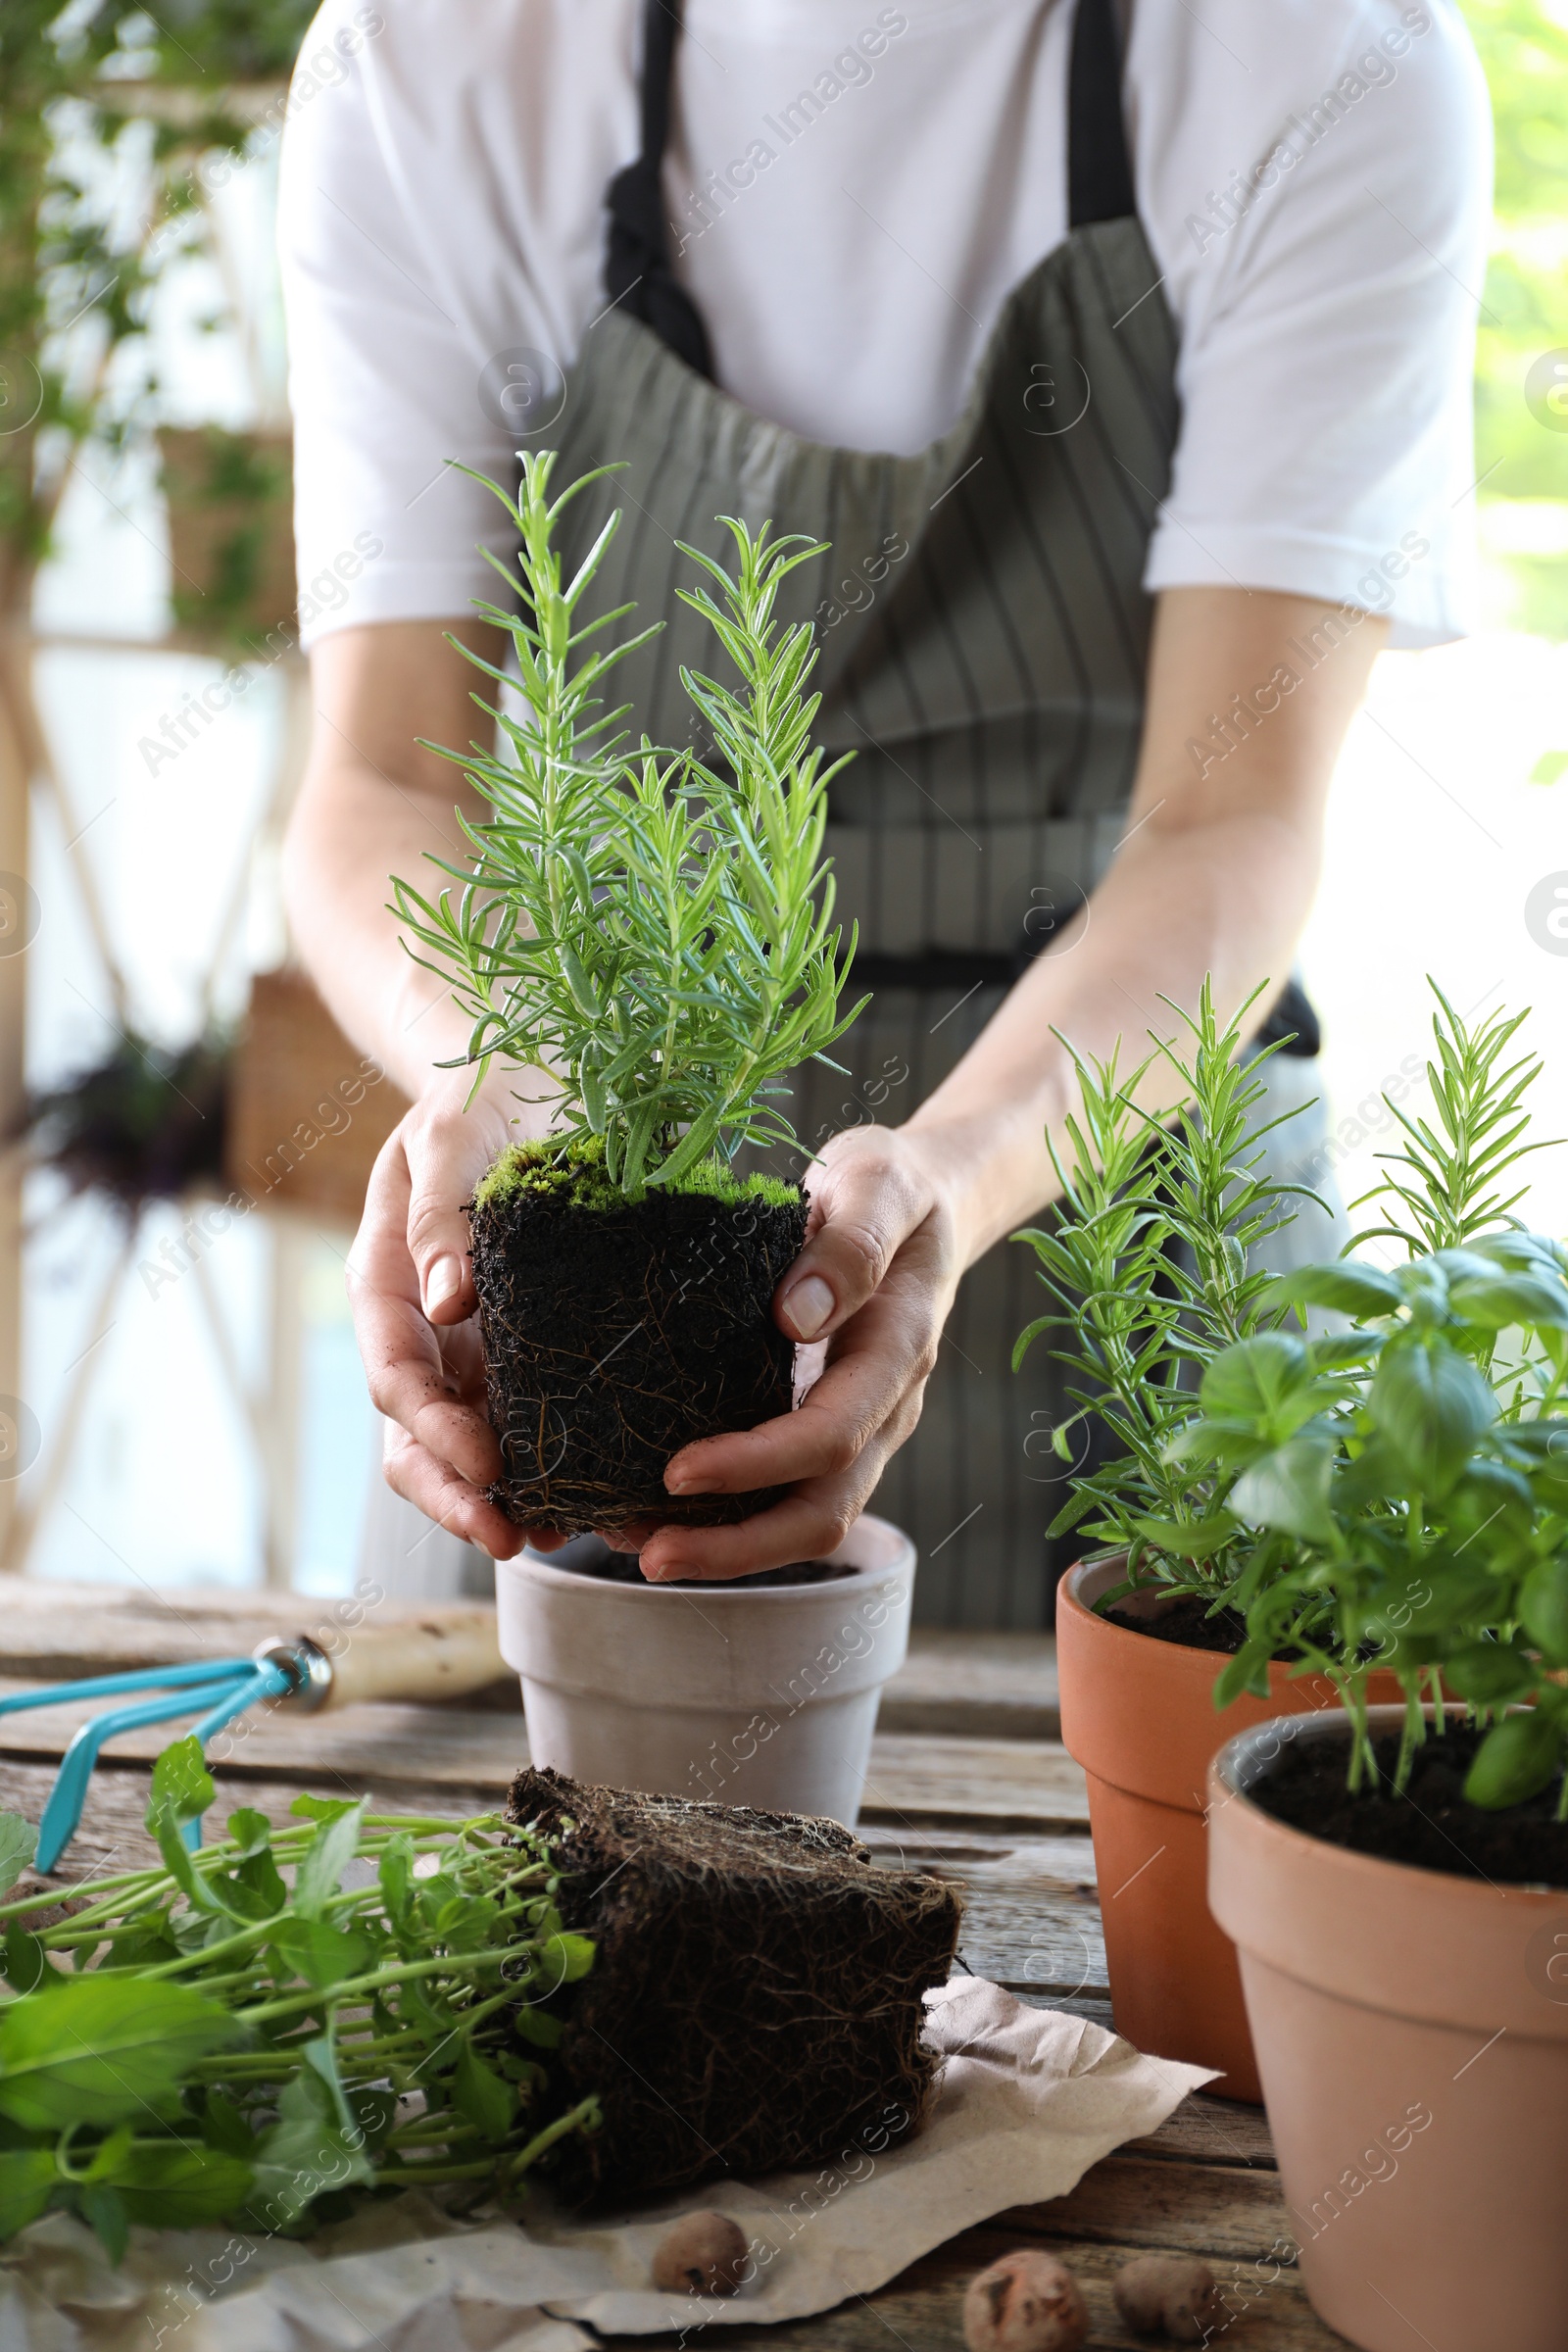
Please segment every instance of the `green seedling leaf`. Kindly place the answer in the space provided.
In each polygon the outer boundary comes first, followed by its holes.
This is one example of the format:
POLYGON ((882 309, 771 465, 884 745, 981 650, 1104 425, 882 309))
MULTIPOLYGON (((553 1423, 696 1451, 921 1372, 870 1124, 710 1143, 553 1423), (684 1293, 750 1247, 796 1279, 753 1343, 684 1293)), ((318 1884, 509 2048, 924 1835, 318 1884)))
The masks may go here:
POLYGON ((373 1948, 368 1936, 353 1930, 341 1929, 320 1918, 287 1918, 280 1920, 270 1938, 270 1947, 279 1956, 283 1976, 295 1975, 317 1989, 325 1991, 367 1970, 371 1960, 373 1948))
POLYGON ((390 1840, 379 1858, 377 1873, 379 1889, 393 1928, 402 1936, 408 1930, 413 1902, 415 1850, 412 1838, 403 1834, 390 1840))
POLYGON ((271 1841, 271 1826, 268 1816, 254 1808, 241 1807, 230 1813, 226 1825, 228 1838, 240 1848, 235 1861, 242 1861, 270 1850, 271 1841))
POLYGON ((468 2038, 465 2038, 452 2076, 452 2099, 460 2114, 492 2141, 503 2141, 511 2128, 516 2113, 516 2092, 478 2056, 468 2038))
POLYGON ((4 1941, 3 1972, 7 1982, 18 1994, 26 1994, 41 1991, 54 1983, 64 1981, 62 1975, 48 1958, 42 1941, 17 1923, 7 1925, 4 1941))
POLYGON ((213 1805, 217 1788, 207 1770, 201 1745, 193 1735, 186 1735, 161 1751, 154 1766, 145 1819, 148 1830, 157 1836, 159 1820, 170 1812, 177 1825, 199 1818, 213 1805))
POLYGON ((1319 1544, 1333 1544, 1338 1532, 1328 1500, 1337 1446, 1329 1435, 1303 1432, 1252 1464, 1230 1491, 1229 1505, 1242 1518, 1319 1544))
POLYGON ((127 2245, 130 2217, 124 2200, 116 2186, 93 2180, 81 2186, 74 2194, 83 2218, 99 2238, 116 2268, 122 2262, 127 2245))
POLYGON ((242 2114, 217 2090, 210 2089, 205 2093, 200 2120, 201 2134, 207 2145, 221 2153, 236 2157, 248 2163, 255 2153, 256 2137, 242 2114))
POLYGON ((1487 1641, 1471 1641, 1453 1646, 1443 1666, 1445 1682, 1461 1697, 1480 1707, 1499 1708, 1528 1695, 1535 1688, 1541 1672, 1526 1652, 1512 1643, 1487 1641))
POLYGON ((397 2119, 398 2099, 395 2091, 375 2085, 362 2085, 350 2089, 347 2094, 348 2105, 357 2127, 363 2132, 368 2152, 372 2158, 380 2154, 397 2119))
POLYGON ((172 1800, 166 1798, 161 1806, 149 1805, 146 1824, 156 1838, 163 1861, 195 1913, 225 1922, 240 1923, 246 1915, 232 1907, 226 1898, 221 1873, 210 1879, 198 1869, 179 1830, 179 1815, 172 1800))
POLYGON ((1463 1793, 1467 1801, 1485 1809, 1497 1810, 1527 1801, 1549 1784, 1562 1764, 1562 1736, 1556 1723, 1534 1709, 1508 1715, 1494 1726, 1480 1745, 1465 1780, 1463 1793))
POLYGON ((21 1816, 11 1812, 0 1812, 0 1894, 7 1892, 23 1875, 34 1858, 37 1841, 37 1830, 21 1816))
POLYGON ((590 1972, 595 1960, 595 1945, 588 1936, 572 1933, 556 1933, 539 1949, 539 1964, 553 1987, 578 1981, 590 1972))
POLYGON ((1147 1543, 1177 1557, 1201 1560, 1210 1558, 1241 1532, 1236 1517, 1227 1511, 1204 1519, 1183 1523, 1139 1516, 1132 1520, 1133 1530, 1147 1543))
POLYGON ((514 2014, 513 2022, 514 2030, 520 2038, 539 2048, 554 2049, 560 2045, 564 2030, 561 2020, 545 2010, 523 2003, 514 2014))
POLYGON ((247 2200, 246 2213, 259 2227, 270 2230, 284 2230, 299 2220, 318 2195, 372 2178, 361 2126, 339 2114, 343 2096, 311 2066, 288 2081, 278 2098, 278 2120, 258 2141, 254 2183, 247 2200))
POLYGON ((119 1979, 88 1974, 0 2007, 0 2111, 30 2130, 63 2129, 79 2124, 111 2125, 168 2103, 190 2065, 240 2038, 242 2029, 231 2015, 201 1994, 174 1982, 119 1979))
POLYGON ((254 2189, 255 2167, 242 2157, 199 2141, 137 2138, 115 2174, 113 2182, 130 2222, 158 2229, 189 2229, 225 2219, 244 2205, 254 2189))
POLYGON ((1280 1408, 1310 1381, 1310 1366, 1304 1343, 1282 1333, 1264 1333, 1225 1348, 1205 1369, 1200 1388, 1200 1399, 1206 1415, 1255 1428, 1261 1436, 1271 1434, 1280 1408))
POLYGON ((1568 1328, 1568 1288, 1540 1274, 1522 1273, 1494 1273, 1449 1284, 1449 1306, 1462 1322, 1482 1329, 1498 1330, 1516 1325, 1531 1328, 1568 1328))
POLYGON ((1403 1293, 1396 1277, 1360 1261, 1345 1260, 1298 1269, 1273 1281, 1268 1294, 1271 1302, 1332 1309, 1363 1319, 1375 1319, 1397 1313, 1403 1302, 1403 1293))
POLYGON ((1399 1455, 1423 1494, 1445 1495, 1462 1474, 1474 1446, 1496 1417, 1496 1404, 1490 1386, 1475 1365, 1442 1343, 1389 1348, 1382 1355, 1368 1396, 1368 1408, 1376 1427, 1399 1455))
POLYGON ((1553 1666, 1568 1665, 1568 1557, 1539 1561, 1525 1578, 1519 1594, 1518 1617, 1531 1641, 1553 1666))
POLYGON ((1213 1697, 1216 1710, 1222 1710, 1245 1692, 1266 1698, 1269 1694, 1269 1668, 1271 1657, 1269 1644, 1249 1641, 1230 1658, 1216 1680, 1213 1697))
POLYGON ((364 1800, 326 1800, 303 1791, 293 1799, 289 1808, 291 1815, 324 1824, 329 1824, 360 1808, 364 1800))
POLYGON ((364 1805, 363 1801, 339 1808, 322 1820, 295 1871, 294 1909, 305 1919, 317 1917, 340 1890, 343 1874, 359 1850, 364 1805))
POLYGON ((46 2148, 8 2149, 0 2152, 0 2240, 7 2240, 43 2214, 60 2180, 52 2145, 46 2148))

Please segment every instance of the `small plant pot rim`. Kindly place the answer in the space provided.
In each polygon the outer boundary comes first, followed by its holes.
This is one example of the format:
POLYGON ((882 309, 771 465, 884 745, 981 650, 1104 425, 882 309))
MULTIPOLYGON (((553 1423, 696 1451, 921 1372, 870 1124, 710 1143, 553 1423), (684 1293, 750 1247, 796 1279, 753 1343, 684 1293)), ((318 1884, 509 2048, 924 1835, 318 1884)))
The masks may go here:
MULTIPOLYGON (((1538 2039, 1568 2042, 1568 1981, 1554 1990, 1546 1970, 1556 1933, 1568 1954, 1568 1890, 1496 1884, 1350 1850, 1275 1819, 1251 1798, 1286 1744, 1301 1740, 1348 1745, 1349 1719, 1340 1714, 1279 1717, 1234 1737, 1212 1760, 1209 1777, 1209 1896, 1214 1916, 1239 1946, 1284 1976, 1392 2016, 1493 2033, 1500 2029, 1538 2039), (1390 1935, 1390 1911, 1398 1905, 1398 1935, 1390 1935)), ((1366 1713, 1371 1733, 1397 1733, 1405 1720, 1403 1707, 1375 1706, 1366 1713)))
MULTIPOLYGON (((1210 1759, 1230 1734, 1292 1710, 1336 1711, 1339 1696, 1324 1677, 1291 1677, 1285 1664, 1271 1663, 1269 1698, 1244 1692, 1221 1713, 1213 1705, 1213 1685, 1227 1662, 1222 1653, 1150 1638, 1098 1615, 1093 1604, 1125 1576, 1125 1552, 1091 1555, 1062 1578, 1056 1625, 1062 1740, 1085 1772, 1116 2030, 1153 2055, 1213 2067, 1225 2078, 1214 2086, 1222 2095, 1256 2102, 1262 2098, 1234 1946, 1208 1908, 1205 1793, 1210 1759)), ((1152 1594, 1141 1605, 1157 1613, 1161 1599, 1152 1594)))
MULTIPOLYGON (((1562 2352, 1568 2294, 1568 1982, 1558 1982, 1568 1950, 1568 1891, 1496 1885, 1352 1851, 1271 1818, 1253 1797, 1288 1740, 1348 1743, 1352 1726, 1346 1716, 1285 1719, 1248 1729, 1216 1756, 1209 1780, 1210 1894, 1216 1918, 1234 1938, 1302 2282, 1317 2314, 1363 2352, 1562 2352)), ((1398 1731, 1403 1708, 1368 1710, 1374 1731, 1398 1731)))
MULTIPOLYGON (((1063 1743, 1084 1769, 1109 1786, 1152 1801, 1202 1814, 1208 1762, 1227 1737, 1249 1723, 1287 1713, 1314 1714, 1339 1710, 1339 1693, 1324 1676, 1293 1674, 1287 1662, 1270 1662, 1270 1699, 1244 1692, 1221 1712, 1212 1706, 1213 1686, 1228 1662, 1225 1653, 1152 1639, 1099 1615, 1096 1603, 1126 1575, 1125 1552, 1091 1554, 1066 1571, 1059 1589, 1057 1632, 1063 1743), (1093 1675, 1093 1704, 1085 1681, 1093 1675)), ((1162 1612, 1163 1594, 1137 1595, 1134 1612, 1152 1616, 1162 1612)), ((1393 1699, 1398 1692, 1392 1676, 1374 1676, 1374 1691, 1393 1699)))
POLYGON ((880 1692, 906 1656, 917 1553, 906 1534, 867 1513, 826 1558, 852 1571, 832 1580, 746 1589, 715 1582, 684 1586, 625 1584, 557 1567, 540 1554, 497 1562, 498 1633, 502 1654, 521 1677, 531 1760, 593 1785, 824 1816, 853 1825, 861 1800, 880 1692))

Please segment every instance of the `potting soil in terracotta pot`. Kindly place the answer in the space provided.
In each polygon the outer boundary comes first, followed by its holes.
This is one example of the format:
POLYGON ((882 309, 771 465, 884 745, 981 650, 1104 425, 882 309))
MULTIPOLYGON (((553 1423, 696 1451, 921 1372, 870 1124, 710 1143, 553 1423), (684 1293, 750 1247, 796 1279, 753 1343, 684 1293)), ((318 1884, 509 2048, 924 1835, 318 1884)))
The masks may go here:
MULTIPOLYGON (((1061 1581, 1056 1625, 1062 1739, 1086 1776, 1115 2028, 1143 2051, 1220 2070, 1216 2093, 1255 2103, 1262 2098, 1233 1944, 1208 1911, 1204 1788, 1209 1759, 1238 1731, 1281 1713, 1311 1713, 1339 1705, 1333 1686, 1318 1677, 1292 1679, 1285 1663, 1271 1666, 1269 1699, 1244 1694, 1221 1713, 1213 1705, 1213 1687, 1225 1660, 1215 1650, 1155 1638, 1096 1614, 1094 1603, 1126 1577, 1121 1554, 1079 1562, 1061 1581)), ((1154 1618, 1171 1605, 1151 1594, 1118 1605, 1120 1613, 1154 1618)), ((1374 1677, 1373 1698, 1396 1695, 1392 1676, 1374 1677)))
POLYGON ((642 1517, 701 1525, 735 1521, 767 1507, 783 1490, 677 1498, 665 1490, 662 1473, 673 1454, 695 1440, 753 1427, 791 1410, 794 1347, 771 1319, 773 1289, 805 1241, 806 1199, 651 1191, 635 1204, 608 1192, 603 1205, 584 1204, 594 1186, 569 1170, 554 1186, 536 1171, 511 1191, 483 1186, 469 1211, 489 1417, 501 1444, 504 1471, 489 1497, 516 1523, 563 1534, 618 1527, 642 1517))
MULTIPOLYGON (((1428 1757, 1407 1800, 1385 1791, 1345 1804, 1348 1725, 1342 1716, 1271 1722, 1230 1742, 1210 1768, 1210 1892, 1216 1916, 1236 1941, 1270 2121, 1307 2291, 1321 2317, 1366 2352, 1561 2352, 1568 2339, 1568 1830, 1548 1819, 1550 1799, 1502 1815, 1479 1813, 1456 1793, 1462 1758, 1428 1757), (1370 1846, 1362 1852, 1277 1817, 1274 1807, 1370 1846), (1494 1874, 1545 1864, 1554 1884, 1527 1886, 1494 1874), (1447 1841, 1448 1867, 1385 1858, 1398 1846, 1425 1861, 1447 1841)), ((1384 1763, 1391 1763, 1402 1709, 1373 1711, 1384 1763)))

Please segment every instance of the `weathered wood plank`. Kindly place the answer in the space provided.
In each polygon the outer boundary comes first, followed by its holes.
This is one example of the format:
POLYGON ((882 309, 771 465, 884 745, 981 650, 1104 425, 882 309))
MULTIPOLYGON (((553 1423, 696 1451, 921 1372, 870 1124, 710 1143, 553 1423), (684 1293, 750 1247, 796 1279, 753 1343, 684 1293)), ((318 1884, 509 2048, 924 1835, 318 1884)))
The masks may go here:
POLYGON ((1271 2136, 1262 2109, 1202 2092, 1191 2094, 1155 2133, 1127 2143, 1122 2154, 1273 2170, 1276 2166, 1271 2136))
POLYGON ((914 1829, 931 1823, 991 1829, 1066 1830, 1087 1828, 1088 1802, 1084 1775, 1058 1741, 940 1738, 886 1733, 875 1740, 862 1808, 864 1820, 914 1829))
POLYGON ((999 2217, 994 2227, 1086 2242, 1106 2242, 1150 2248, 1179 2246, 1187 2252, 1254 2261, 1267 2256, 1290 2228, 1276 2173, 1240 2165, 1153 2158, 1117 2152, 1095 2166, 1069 2197, 1009 2211, 999 2217))
POLYGON ((906 1662, 884 1690, 879 1724, 884 1733, 930 1734, 976 1738, 1051 1740, 1059 1739, 1059 1707, 1054 1635, 1044 1633, 989 1633, 915 1626, 911 1632, 906 1662))
MULTIPOLYGON (((307 1716, 283 1705, 254 1709, 213 1743, 214 1755, 231 1772, 266 1776, 291 1772, 476 1786, 502 1792, 527 1756, 521 1718, 481 1709, 374 1703, 307 1716)), ((894 1734, 874 1741, 865 1816, 913 1830, 935 1821, 1033 1828, 1082 1827, 1088 1819, 1083 1774, 1056 1742, 956 1740, 894 1734)), ((87 1710, 73 1702, 0 1718, 0 1756, 28 1762, 61 1755, 87 1710)), ((116 1755, 148 1762, 172 1734, 161 1726, 117 1740, 116 1755)), ((0 1680, 0 1695, 35 1687, 13 1676, 0 1680)))

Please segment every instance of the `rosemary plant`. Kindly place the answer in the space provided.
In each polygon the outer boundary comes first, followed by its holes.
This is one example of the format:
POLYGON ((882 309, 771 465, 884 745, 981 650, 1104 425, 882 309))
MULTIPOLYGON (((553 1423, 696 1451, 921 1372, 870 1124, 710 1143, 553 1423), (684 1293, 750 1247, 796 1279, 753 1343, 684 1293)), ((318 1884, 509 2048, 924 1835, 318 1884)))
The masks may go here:
POLYGON ((1015 1370, 1034 1342, 1051 1333, 1073 1409, 1052 1435, 1057 1456, 1068 1462, 1095 1424, 1105 1434, 1111 1458, 1080 1478, 1050 1531, 1054 1537, 1079 1525, 1102 1544, 1128 1552, 1130 1578, 1207 1594, 1221 1605, 1249 1545, 1235 1519, 1219 1510, 1209 1468, 1195 1471, 1172 1446, 1193 1411, 1195 1386, 1222 1350, 1282 1319, 1267 1277, 1250 1263, 1250 1252, 1288 1223, 1304 1189, 1276 1183, 1263 1172, 1264 1140, 1282 1121, 1254 1122, 1265 1090, 1258 1073, 1272 1048, 1246 1064, 1239 1058, 1250 1002, 1222 1031, 1206 981, 1196 1021, 1176 1008, 1188 1049, 1166 1042, 1124 1080, 1118 1066, 1074 1058, 1082 1109, 1065 1123, 1066 1158, 1050 1142, 1062 1199, 1050 1224, 1014 1237, 1032 1244, 1052 1305, 1020 1334, 1012 1355, 1015 1370), (1183 1106, 1168 1124, 1138 1106, 1136 1090, 1156 1061, 1166 1064, 1183 1106))
MULTIPOLYGON (((786 1070, 826 1051, 861 1009, 839 1015, 841 932, 832 925, 833 882, 822 853, 830 767, 809 739, 820 698, 806 691, 815 658, 809 623, 786 626, 774 617, 781 583, 820 549, 798 535, 776 539, 733 519, 734 574, 694 549, 682 549, 710 577, 682 599, 705 617, 738 674, 739 688, 682 669, 683 686, 713 746, 710 758, 627 744, 626 708, 607 709, 603 690, 614 665, 655 632, 605 640, 633 608, 584 619, 584 600, 620 517, 614 514, 568 583, 553 536, 563 510, 597 474, 550 498, 554 454, 524 454, 518 500, 497 490, 519 531, 523 616, 486 606, 483 616, 512 633, 527 713, 495 713, 507 742, 502 754, 446 751, 494 808, 490 822, 463 825, 474 855, 470 867, 433 861, 461 887, 432 899, 394 879, 395 904, 417 960, 447 979, 473 1024, 466 1056, 482 1073, 494 1058, 548 1070, 561 1085, 557 1121, 566 1143, 595 1141, 609 1180, 633 1201, 651 1185, 674 1186, 717 1152, 727 1162, 744 1143, 794 1143, 780 1101, 786 1070)), ((495 682, 503 672, 469 654, 495 682)))
MULTIPOLYGON (((225 2218, 265 2231, 302 2231, 330 2217, 346 2193, 433 2185, 471 2199, 512 2197, 532 2165, 563 2136, 596 2125, 595 2104, 554 2098, 547 2057, 562 2033, 550 1999, 592 1966, 593 1943, 562 1931, 548 1848, 494 1815, 460 1823, 414 1816, 367 1816, 363 1804, 297 1798, 299 1825, 276 1833, 251 1808, 230 1815, 227 1838, 192 1853, 184 1837, 215 1796, 197 1742, 187 1738, 158 1759, 148 1815, 163 1865, 73 1886, 71 1910, 34 1934, 23 1922, 40 1910, 37 1892, 0 1906, 5 1975, 15 1996, 0 2005, 0 2238, 55 2206, 79 2213, 119 2258, 131 2223, 182 2228, 225 2218)), ((0 1815, 0 1887, 15 1883, 34 1850, 28 1824, 0 1815)))

